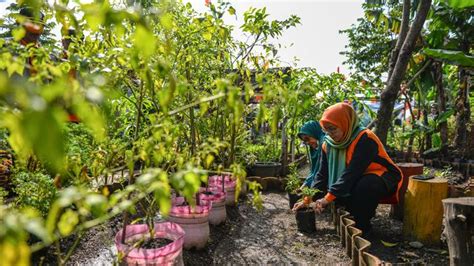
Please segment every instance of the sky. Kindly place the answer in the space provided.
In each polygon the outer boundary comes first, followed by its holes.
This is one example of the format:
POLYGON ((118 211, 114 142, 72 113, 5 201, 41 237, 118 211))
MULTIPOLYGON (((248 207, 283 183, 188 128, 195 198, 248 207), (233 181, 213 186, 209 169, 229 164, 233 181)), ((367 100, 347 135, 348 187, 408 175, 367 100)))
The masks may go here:
MULTIPOLYGON (((243 13, 250 7, 260 8, 266 7, 270 20, 277 19, 281 20, 293 15, 300 16, 301 24, 284 32, 282 37, 273 42, 282 44, 285 48, 278 50, 283 66, 292 66, 303 67, 314 67, 319 73, 327 74, 336 71, 338 66, 343 74, 349 74, 348 67, 341 63, 346 59, 338 53, 343 51, 348 41, 344 34, 340 34, 339 30, 349 28, 358 18, 363 16, 363 10, 361 6, 364 0, 241 0, 230 0, 232 6, 236 9, 237 19, 233 16, 228 15, 224 16, 226 23, 237 26, 243 23, 243 13), (295 56, 299 61, 294 61, 295 56)), ((198 12, 206 12, 205 0, 183 0, 191 3, 198 12)), ((5 9, 12 0, 0 0, 0 17, 5 13, 5 9)), ((241 40, 245 40, 243 34, 236 29, 234 37, 241 40)))
MULTIPOLYGON (((277 19, 281 20, 287 18, 291 15, 299 15, 301 24, 284 32, 277 42, 287 47, 279 50, 281 60, 288 65, 293 66, 295 61, 294 57, 298 57, 297 67, 314 67, 320 73, 328 74, 336 71, 337 67, 340 66, 340 72, 347 74, 349 73, 348 67, 342 64, 346 58, 338 53, 344 50, 344 46, 348 43, 347 36, 339 33, 339 30, 349 28, 351 24, 356 23, 357 18, 364 16, 362 6, 363 0, 255 0, 251 1, 245 0, 235 0, 230 2, 235 9, 238 17, 237 20, 232 16, 226 16, 225 21, 230 24, 235 25, 241 25, 243 21, 243 13, 250 7, 261 8, 266 6, 269 19, 277 19)), ((197 11, 206 11, 204 0, 188 0, 197 11)), ((240 32, 236 32, 235 38, 246 40, 240 32)))

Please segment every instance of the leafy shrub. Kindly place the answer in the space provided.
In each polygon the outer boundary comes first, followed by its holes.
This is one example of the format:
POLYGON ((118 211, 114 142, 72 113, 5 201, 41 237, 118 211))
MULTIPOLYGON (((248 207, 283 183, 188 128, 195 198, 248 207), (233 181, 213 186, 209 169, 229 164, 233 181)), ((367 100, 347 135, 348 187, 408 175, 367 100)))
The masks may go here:
POLYGON ((4 204, 4 199, 7 197, 8 193, 3 187, 0 187, 0 204, 4 204))
POLYGON ((82 124, 68 124, 65 130, 67 140, 66 145, 66 153, 69 160, 75 160, 79 163, 83 165, 90 165, 92 158, 91 153, 92 155, 94 141, 92 136, 88 129, 82 124))
POLYGON ((287 175, 287 179, 285 189, 288 192, 293 194, 301 187, 302 183, 298 175, 298 173, 297 168, 295 164, 291 164, 290 166, 289 164, 289 174, 287 175))
POLYGON ((49 176, 39 172, 32 173, 21 171, 14 174, 13 177, 14 191, 17 195, 16 199, 16 203, 18 207, 24 207, 28 206, 37 209, 44 216, 46 216, 50 208, 51 204, 55 198, 57 191, 56 187, 54 186, 53 179, 49 176))
POLYGON ((261 140, 261 143, 257 144, 248 144, 243 151, 244 159, 246 163, 250 165, 255 164, 255 162, 276 162, 280 161, 281 153, 281 149, 279 140, 267 136, 261 140))
POLYGON ((7 151, 11 149, 10 144, 9 146, 8 139, 9 135, 7 130, 3 128, 0 128, 0 150, 5 150, 7 151))

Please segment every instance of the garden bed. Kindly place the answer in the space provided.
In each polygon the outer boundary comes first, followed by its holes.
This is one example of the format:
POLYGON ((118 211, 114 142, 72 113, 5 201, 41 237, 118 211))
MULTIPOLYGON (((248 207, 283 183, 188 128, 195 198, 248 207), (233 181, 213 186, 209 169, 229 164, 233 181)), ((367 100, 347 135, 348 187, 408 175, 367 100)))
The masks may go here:
MULTIPOLYGON (((210 240, 206 248, 202 250, 183 250, 184 265, 257 264, 293 263, 300 264, 332 264, 337 263, 350 264, 350 258, 345 255, 345 251, 341 246, 331 221, 329 211, 317 217, 317 233, 306 235, 298 232, 294 215, 288 208, 287 195, 283 193, 265 193, 263 197, 264 201, 264 208, 260 213, 243 201, 236 207, 228 208, 228 216, 225 224, 218 226, 211 226, 210 240)), ((369 239, 372 244, 370 252, 385 261, 393 263, 411 262, 447 265, 449 260, 446 246, 414 248, 410 246, 408 241, 404 241, 401 234, 402 228, 402 223, 389 218, 390 205, 380 205, 373 221, 374 229, 374 235, 369 239), (396 247, 387 247, 382 244, 381 240, 392 243, 397 243, 396 247)), ((112 265, 116 257, 116 251, 112 240, 115 233, 120 227, 119 219, 115 219, 106 226, 100 226, 89 231, 86 235, 71 259, 70 264, 88 265, 97 264, 108 264, 112 265)))

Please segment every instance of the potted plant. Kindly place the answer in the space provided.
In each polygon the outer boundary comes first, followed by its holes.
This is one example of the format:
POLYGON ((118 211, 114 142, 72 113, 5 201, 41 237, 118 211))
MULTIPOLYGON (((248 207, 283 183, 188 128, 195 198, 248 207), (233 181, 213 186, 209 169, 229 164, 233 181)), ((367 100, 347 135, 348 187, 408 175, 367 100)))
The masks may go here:
POLYGON ((225 192, 226 197, 225 204, 228 206, 235 206, 236 204, 235 192, 236 186, 236 181, 231 178, 231 176, 225 175, 216 175, 214 176, 210 176, 208 179, 208 184, 210 188, 214 188, 220 191, 225 192))
POLYGON ((198 202, 193 206, 185 201, 185 197, 177 197, 172 200, 172 206, 167 219, 169 221, 177 224, 181 226, 185 233, 183 246, 186 250, 194 247, 197 249, 201 249, 205 247, 209 239, 209 235, 210 231, 209 226, 209 215, 211 207, 210 202, 199 202, 199 195, 197 196, 198 202))
POLYGON ((316 230, 315 217, 315 213, 313 209, 309 205, 311 202, 312 197, 316 194, 319 190, 307 187, 304 187, 301 192, 303 201, 306 206, 296 211, 295 217, 297 222, 298 231, 306 233, 314 233, 316 230))
POLYGON ((226 192, 222 192, 221 190, 214 187, 209 187, 205 188, 200 188, 200 192, 199 195, 201 203, 205 205, 207 204, 212 206, 209 215, 209 223, 212 225, 218 225, 225 222, 227 216, 225 204, 226 204, 226 192))
POLYGON ((247 158, 247 162, 249 166, 249 171, 253 176, 266 177, 271 177, 278 176, 281 170, 280 155, 280 151, 277 149, 272 149, 269 145, 265 144, 251 144, 246 147, 247 158))
MULTIPOLYGON (((150 189, 150 182, 156 179, 157 175, 161 174, 161 171, 148 170, 148 172, 140 176, 135 184, 134 176, 129 176, 130 183, 137 188, 135 192, 139 192, 146 196, 134 204, 141 206, 140 211, 144 212, 144 216, 140 219, 146 223, 128 224, 129 216, 124 216, 124 227, 118 231, 115 237, 115 244, 119 253, 118 257, 119 261, 123 261, 130 265, 183 265, 182 254, 185 238, 185 229, 178 224, 171 221, 160 221, 156 222, 156 214, 166 208, 162 203, 157 200, 155 187, 150 189)), ((160 192, 166 197, 168 196, 169 188, 163 188, 160 192)), ((133 164, 129 162, 129 169, 132 169, 133 164)), ((127 200, 132 200, 128 195, 127 200)))
POLYGON ((289 208, 292 209, 295 203, 300 199, 300 194, 299 196, 298 191, 302 185, 296 169, 297 169, 295 164, 290 164, 289 169, 290 172, 287 176, 285 188, 286 192, 287 190, 289 201, 289 208))
POLYGON ((139 224, 127 225, 125 239, 123 242, 123 229, 119 230, 115 237, 115 244, 119 253, 119 258, 124 260, 129 265, 183 265, 182 254, 182 250, 185 232, 179 225, 171 222, 164 222, 155 224, 150 236, 150 227, 146 224, 139 224))

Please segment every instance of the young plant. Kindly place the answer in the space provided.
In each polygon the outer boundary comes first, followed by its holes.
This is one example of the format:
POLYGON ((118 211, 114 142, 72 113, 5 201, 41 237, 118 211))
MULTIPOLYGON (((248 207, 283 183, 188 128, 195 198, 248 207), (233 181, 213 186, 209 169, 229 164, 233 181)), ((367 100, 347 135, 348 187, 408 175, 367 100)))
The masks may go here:
POLYGON ((286 191, 291 194, 296 194, 297 190, 300 188, 302 183, 298 175, 297 168, 295 164, 291 164, 289 167, 289 173, 287 176, 287 180, 285 188, 286 191))
POLYGON ((312 201, 312 199, 316 194, 317 193, 321 191, 318 189, 308 187, 304 187, 301 191, 303 203, 306 205, 309 205, 312 201))

